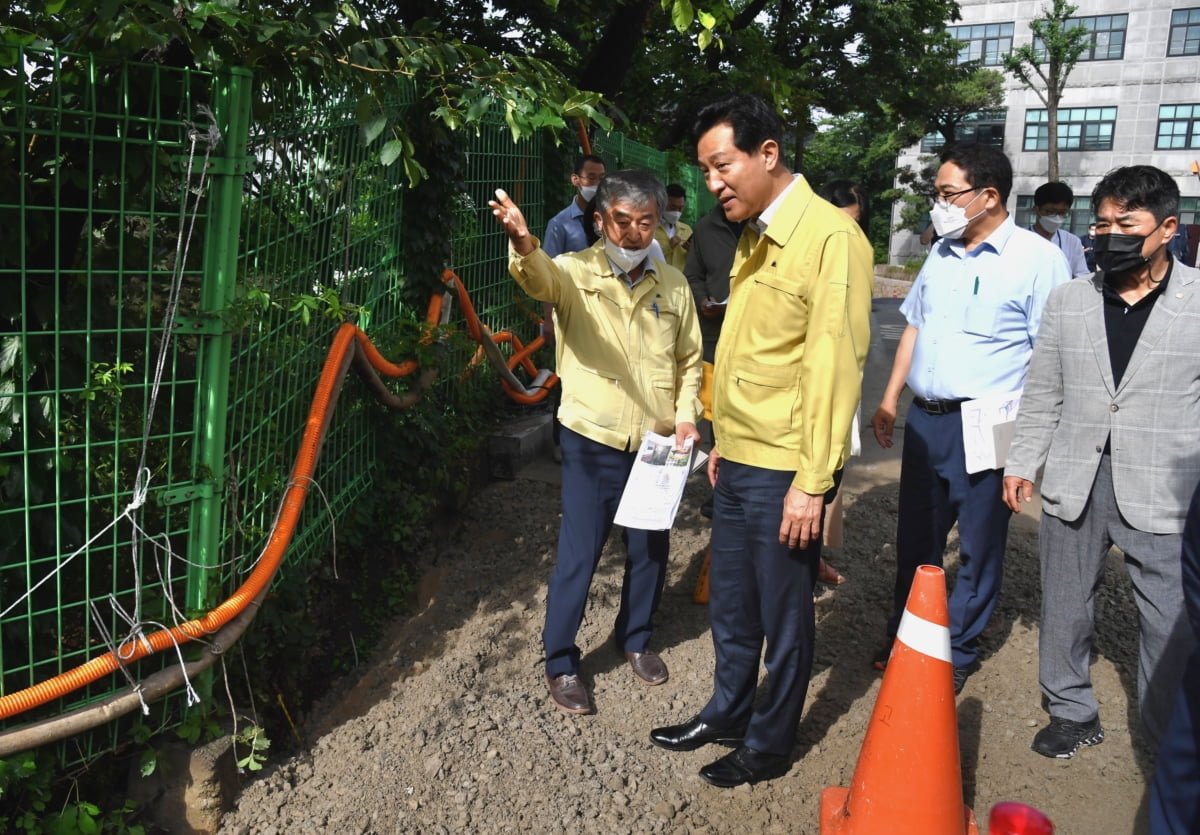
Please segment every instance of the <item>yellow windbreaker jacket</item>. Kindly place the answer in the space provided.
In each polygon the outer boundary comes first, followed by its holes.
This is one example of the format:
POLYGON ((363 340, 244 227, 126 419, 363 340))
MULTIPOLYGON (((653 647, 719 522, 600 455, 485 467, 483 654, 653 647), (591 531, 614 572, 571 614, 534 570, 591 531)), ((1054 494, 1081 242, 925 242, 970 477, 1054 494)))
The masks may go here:
POLYGON ((833 474, 848 457, 850 425, 861 396, 862 373, 870 340, 870 312, 873 287, 873 253, 865 236, 844 211, 817 197, 802 176, 788 192, 761 237, 749 225, 739 241, 731 276, 729 305, 716 351, 713 394, 714 432, 721 456, 736 462, 774 470, 795 470, 792 486, 813 495, 824 493, 833 485, 833 474))
MULTIPOLYGON (((659 243, 670 265, 683 272, 687 258, 688 250, 682 245, 672 248, 665 228, 661 224, 656 228, 654 237, 659 243)), ((681 242, 687 242, 693 235, 693 227, 681 221, 676 224, 676 234, 681 242)))
POLYGON ((510 273, 531 297, 555 304, 557 367, 563 389, 558 418, 564 426, 604 445, 619 449, 637 449, 647 429, 670 436, 679 422, 695 423, 701 409, 698 398, 701 369, 701 334, 690 288, 682 272, 661 262, 631 289, 615 274, 600 241, 588 249, 550 259, 540 246, 523 258, 510 247, 510 273))

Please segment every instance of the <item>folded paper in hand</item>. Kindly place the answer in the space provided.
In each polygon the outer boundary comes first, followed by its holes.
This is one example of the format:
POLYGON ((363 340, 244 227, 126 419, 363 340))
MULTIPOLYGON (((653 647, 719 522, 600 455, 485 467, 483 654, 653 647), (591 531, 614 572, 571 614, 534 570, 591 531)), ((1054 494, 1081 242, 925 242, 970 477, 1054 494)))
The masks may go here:
POLYGON ((1021 390, 1011 392, 990 394, 961 403, 961 411, 966 472, 971 473, 1003 468, 1014 433, 1017 414, 1021 397, 1021 390))
POLYGON ((616 512, 615 523, 628 528, 651 530, 668 530, 672 525, 679 506, 687 477, 706 462, 708 456, 688 439, 683 450, 675 449, 675 438, 648 432, 642 442, 616 512))

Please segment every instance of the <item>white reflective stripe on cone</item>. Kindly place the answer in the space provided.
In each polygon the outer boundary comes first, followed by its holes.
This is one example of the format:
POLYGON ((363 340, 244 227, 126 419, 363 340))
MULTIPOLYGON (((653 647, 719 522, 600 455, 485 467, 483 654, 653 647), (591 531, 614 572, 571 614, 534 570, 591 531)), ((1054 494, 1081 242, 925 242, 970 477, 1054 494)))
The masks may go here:
POLYGON ((937 624, 915 615, 906 609, 903 614, 897 633, 897 639, 909 647, 934 659, 951 662, 950 632, 948 626, 937 624))

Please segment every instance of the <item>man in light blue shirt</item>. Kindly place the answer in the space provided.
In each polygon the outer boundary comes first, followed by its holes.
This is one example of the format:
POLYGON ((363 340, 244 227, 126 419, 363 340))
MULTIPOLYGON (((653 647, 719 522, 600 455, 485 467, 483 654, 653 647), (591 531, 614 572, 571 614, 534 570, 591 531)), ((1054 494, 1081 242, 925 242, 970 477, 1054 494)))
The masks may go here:
POLYGON ((1034 207, 1035 220, 1030 229, 1055 245, 1066 257, 1072 278, 1090 277, 1094 272, 1088 265, 1082 240, 1073 233, 1062 228, 1069 220, 1074 197, 1073 192, 1067 184, 1060 182, 1048 182, 1039 187, 1034 194, 1034 207))
POLYGON ((896 547, 897 567, 893 612, 887 627, 887 641, 874 660, 875 667, 885 669, 917 566, 941 565, 949 530, 958 521, 960 565, 949 605, 952 656, 956 693, 977 666, 977 641, 998 602, 1010 512, 1003 501, 1003 469, 966 472, 961 413, 961 402, 988 394, 1019 390, 1024 384, 1044 304, 1052 288, 1071 279, 1066 260, 1053 244, 1029 230, 1017 228, 1005 207, 1012 185, 1011 165, 999 148, 964 144, 945 150, 935 181, 936 200, 930 216, 941 238, 934 246, 900 310, 908 321, 898 348, 889 382, 872 423, 878 443, 890 448, 900 394, 907 383, 914 395, 905 423, 896 547))
MULTIPOLYGON (((541 247, 552 259, 560 255, 585 250, 599 237, 598 233, 589 239, 588 231, 595 222, 594 211, 588 211, 606 171, 604 161, 596 155, 584 154, 575 158, 571 182, 576 189, 576 194, 568 205, 549 220, 541 247)), ((552 454, 556 462, 561 460, 560 430, 557 413, 561 400, 561 386, 551 389, 549 399, 552 412, 552 454)), ((556 347, 554 305, 543 301, 542 334, 547 348, 553 352, 556 347)))
POLYGON ((541 247, 552 258, 565 253, 582 251, 590 245, 584 223, 592 223, 591 217, 584 218, 585 210, 595 194, 599 183, 605 176, 605 164, 600 157, 586 153, 576 158, 571 182, 577 191, 572 201, 549 221, 541 247))

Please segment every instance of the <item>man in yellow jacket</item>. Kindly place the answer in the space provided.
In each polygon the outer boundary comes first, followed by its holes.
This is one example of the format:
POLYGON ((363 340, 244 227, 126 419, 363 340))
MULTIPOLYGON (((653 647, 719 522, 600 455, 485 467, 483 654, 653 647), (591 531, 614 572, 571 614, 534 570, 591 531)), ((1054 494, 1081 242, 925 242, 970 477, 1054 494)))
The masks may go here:
MULTIPOLYGON (((675 437, 677 448, 698 440, 701 335, 691 291, 684 274, 648 253, 667 198, 662 184, 649 172, 629 170, 610 174, 599 184, 594 222, 601 225, 602 238, 588 249, 551 259, 530 234, 520 210, 502 190, 489 205, 510 239, 510 273, 533 298, 554 304, 558 323, 556 357, 564 391, 558 417, 562 427, 562 517, 556 565, 549 582, 544 638, 547 685, 556 707, 575 715, 593 711, 579 672, 580 649, 575 643, 594 573, 642 439, 648 430, 675 437)), ((625 530, 628 558, 614 638, 638 679, 653 686, 668 680, 666 665, 648 646, 655 612, 661 596, 669 549, 669 531, 625 530)))
POLYGON ((708 465, 714 492, 709 604, 716 661, 714 692, 706 706, 688 722, 651 731, 651 742, 668 750, 691 750, 712 742, 736 744, 735 750, 701 769, 700 775, 713 786, 731 787, 781 776, 788 768, 811 671, 815 624, 812 595, 819 562, 824 504, 834 496, 849 449, 850 424, 860 397, 862 371, 870 338, 869 320, 873 280, 871 248, 855 221, 816 195, 801 175, 792 175, 781 158, 782 126, 773 108, 754 96, 737 95, 710 103, 699 110, 695 127, 698 161, 708 187, 731 221, 747 220, 734 261, 728 308, 716 352, 713 388, 714 431, 717 441, 708 465), (755 703, 760 657, 769 672, 769 691, 755 703))
POLYGON ((667 184, 667 209, 663 214, 662 221, 655 233, 655 240, 659 243, 668 262, 678 270, 683 271, 687 261, 688 252, 692 242, 693 228, 682 222, 681 217, 686 204, 686 191, 681 184, 667 184))

